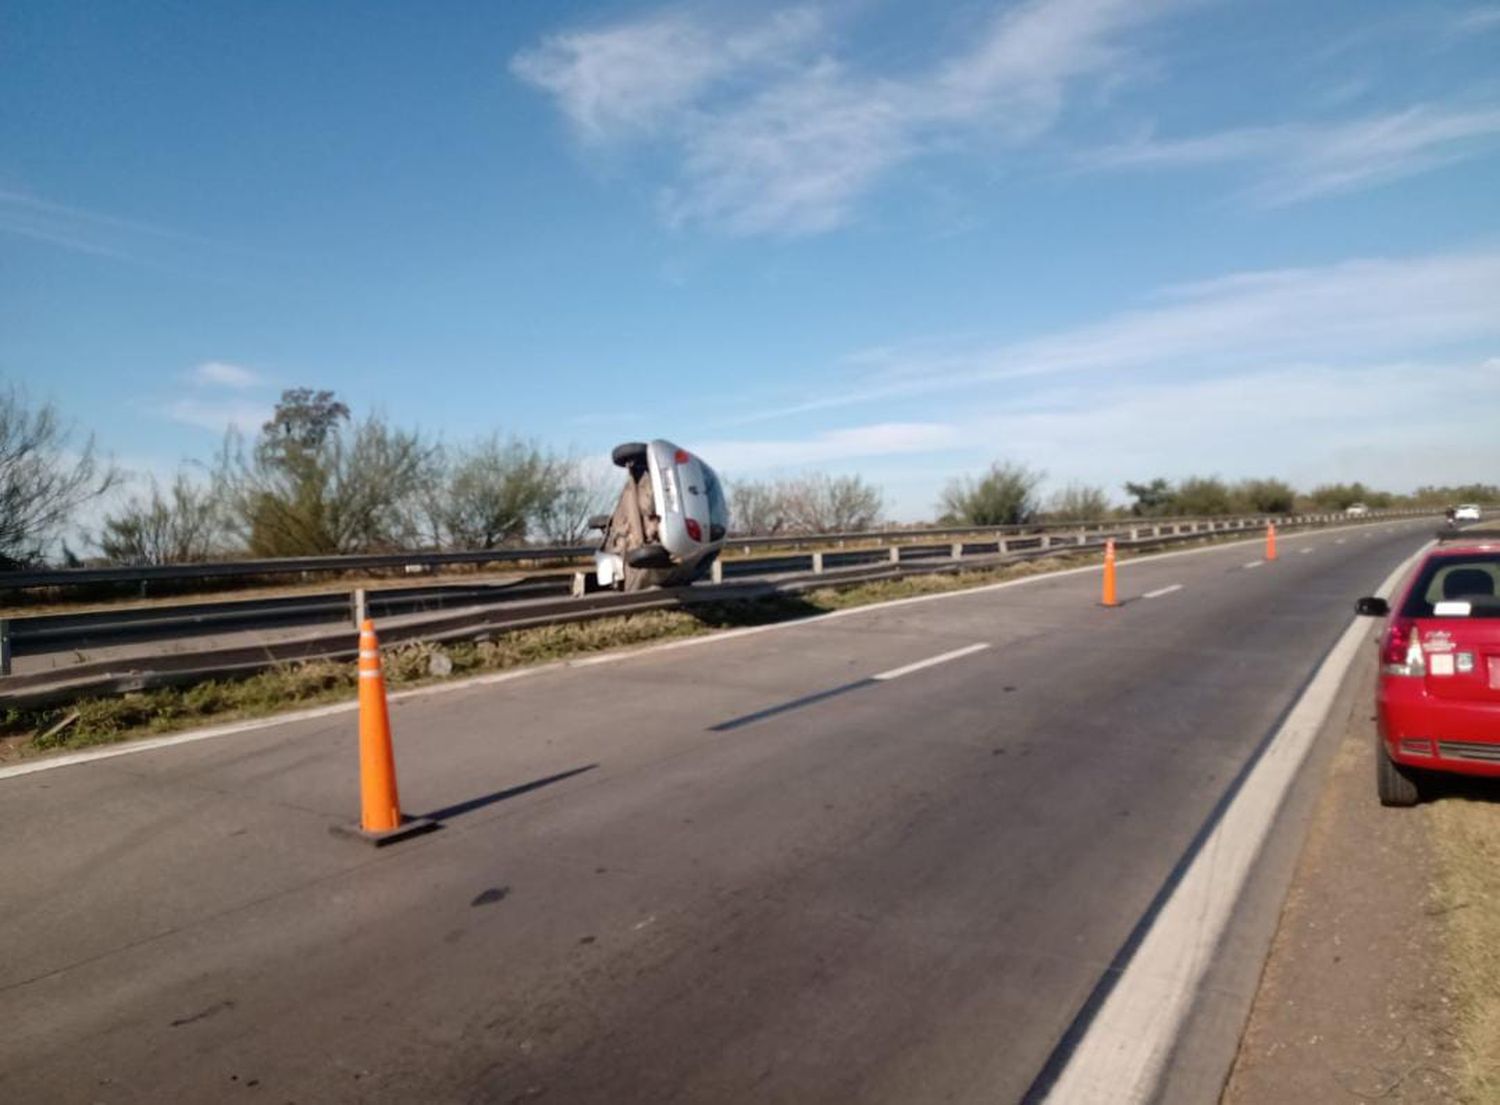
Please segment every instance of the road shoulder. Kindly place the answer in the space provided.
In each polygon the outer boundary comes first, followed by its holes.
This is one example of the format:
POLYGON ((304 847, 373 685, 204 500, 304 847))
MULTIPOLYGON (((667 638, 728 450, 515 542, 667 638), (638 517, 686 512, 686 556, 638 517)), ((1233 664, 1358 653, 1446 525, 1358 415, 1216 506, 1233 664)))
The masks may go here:
POLYGON ((1422 810, 1386 810, 1374 798, 1373 665, 1360 664, 1353 679, 1354 694, 1296 869, 1238 1054, 1222 1099, 1225 1105, 1319 1101, 1444 1103, 1459 1099, 1454 1009, 1429 819, 1422 810))

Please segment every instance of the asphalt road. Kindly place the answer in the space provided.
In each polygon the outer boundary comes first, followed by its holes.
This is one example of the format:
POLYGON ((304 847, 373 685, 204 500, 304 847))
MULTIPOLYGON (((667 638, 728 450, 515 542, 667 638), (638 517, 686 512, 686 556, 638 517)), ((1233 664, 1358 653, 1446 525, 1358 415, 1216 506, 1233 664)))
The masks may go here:
POLYGON ((1120 609, 1098 608, 1098 569, 1027 584, 898 605, 406 700, 392 708, 405 809, 441 815, 443 830, 378 852, 328 831, 357 810, 352 712, 0 781, 0 1101, 31 1102, 521 1102, 1003 1102, 1019 1100, 1230 781, 1349 621, 1352 604, 1429 536, 1430 522, 1283 538, 1279 562, 1260 565, 1256 545, 1232 545, 1125 566, 1120 609))

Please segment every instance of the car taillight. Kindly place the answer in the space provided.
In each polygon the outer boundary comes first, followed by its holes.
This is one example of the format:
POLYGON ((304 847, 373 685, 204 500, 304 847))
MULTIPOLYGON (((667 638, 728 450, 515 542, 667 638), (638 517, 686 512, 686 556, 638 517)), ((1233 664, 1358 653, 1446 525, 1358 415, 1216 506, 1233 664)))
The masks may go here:
POLYGON ((1407 619, 1392 619, 1381 645, 1381 670, 1383 674, 1403 676, 1426 676, 1426 666, 1416 625, 1407 619))
POLYGON ((690 454, 686 450, 678 449, 675 453, 675 463, 680 465, 688 463, 692 459, 690 454))
POLYGON ((693 541, 698 542, 702 542, 702 531, 699 522, 690 518, 686 518, 685 523, 688 534, 693 541))

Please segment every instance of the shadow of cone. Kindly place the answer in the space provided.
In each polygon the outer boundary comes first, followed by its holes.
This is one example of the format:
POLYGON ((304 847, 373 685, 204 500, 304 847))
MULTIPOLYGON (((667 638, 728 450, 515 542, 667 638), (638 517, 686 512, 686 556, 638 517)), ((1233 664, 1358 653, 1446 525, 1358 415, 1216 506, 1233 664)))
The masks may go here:
POLYGON ((1274 562, 1277 558, 1276 539, 1276 531, 1274 522, 1268 522, 1267 527, 1265 560, 1274 562))
POLYGON ((360 627, 358 672, 360 788, 361 792, 361 820, 359 826, 336 826, 335 831, 355 836, 379 846, 439 828, 438 822, 420 818, 404 818, 401 814, 385 684, 377 635, 371 620, 365 620, 360 627))
POLYGON ((1117 596, 1116 575, 1116 556, 1114 539, 1106 540, 1101 605, 1108 607, 1115 607, 1119 605, 1117 596))

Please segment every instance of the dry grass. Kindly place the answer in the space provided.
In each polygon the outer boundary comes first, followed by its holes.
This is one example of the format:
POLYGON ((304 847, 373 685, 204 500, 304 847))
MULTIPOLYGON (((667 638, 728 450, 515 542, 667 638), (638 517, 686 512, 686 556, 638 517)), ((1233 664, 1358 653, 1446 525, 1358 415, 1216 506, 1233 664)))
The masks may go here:
POLYGON ((1500 801, 1479 798, 1447 797, 1427 808, 1437 858, 1438 911, 1444 922, 1455 982, 1462 1082, 1465 1102, 1471 1105, 1500 1102, 1500 801))

